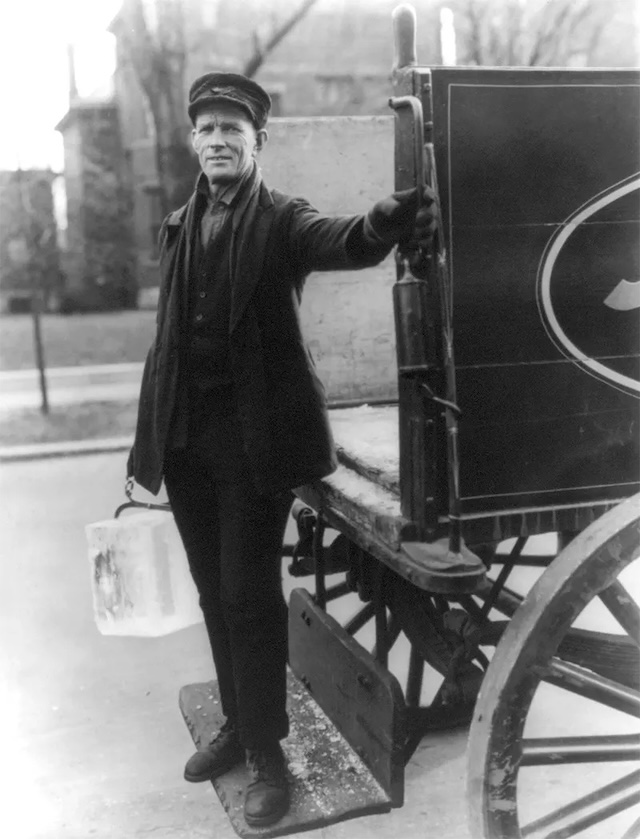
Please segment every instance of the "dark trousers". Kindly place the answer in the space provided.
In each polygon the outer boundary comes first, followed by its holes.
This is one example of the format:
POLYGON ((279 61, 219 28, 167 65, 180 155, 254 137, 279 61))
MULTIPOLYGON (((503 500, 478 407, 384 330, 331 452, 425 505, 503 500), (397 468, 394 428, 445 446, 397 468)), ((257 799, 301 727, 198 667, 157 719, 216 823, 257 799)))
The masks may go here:
POLYGON ((282 591, 281 566, 283 537, 293 496, 288 493, 272 496, 259 495, 252 481, 234 413, 209 422, 207 431, 190 441, 186 449, 169 452, 165 466, 165 484, 177 525, 183 541, 200 600, 218 679, 223 713, 238 726, 241 744, 248 749, 262 748, 288 735, 288 717, 286 711, 287 611, 282 591))

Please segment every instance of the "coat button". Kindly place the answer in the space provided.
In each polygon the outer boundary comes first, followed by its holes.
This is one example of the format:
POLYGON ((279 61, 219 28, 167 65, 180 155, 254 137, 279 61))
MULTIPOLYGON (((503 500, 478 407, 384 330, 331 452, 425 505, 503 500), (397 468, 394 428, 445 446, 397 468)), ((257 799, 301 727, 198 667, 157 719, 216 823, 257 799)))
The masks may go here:
POLYGON ((198 322, 202 321, 203 317, 203 315, 201 314, 197 314, 195 318, 196 321, 198 322))
POLYGON ((199 292, 199 297, 202 299, 206 298, 206 292, 202 291, 199 292))

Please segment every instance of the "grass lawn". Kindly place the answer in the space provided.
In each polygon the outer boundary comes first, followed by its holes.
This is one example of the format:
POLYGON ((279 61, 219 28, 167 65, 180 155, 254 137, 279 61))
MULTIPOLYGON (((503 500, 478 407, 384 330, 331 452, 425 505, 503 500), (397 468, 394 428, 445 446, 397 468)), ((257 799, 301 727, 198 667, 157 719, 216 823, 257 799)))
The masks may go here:
MULTIPOLYGON (((155 310, 136 310, 119 312, 81 314, 68 316, 49 314, 42 316, 42 332, 46 367, 107 364, 144 361, 155 332, 155 310)), ((36 364, 34 350, 33 323, 32 316, 24 315, 0 315, 0 371, 35 368, 36 364)))
POLYGON ((121 402, 94 402, 54 407, 46 417, 37 409, 27 409, 20 411, 0 413, 0 446, 6 446, 39 443, 88 440, 133 435, 137 413, 137 399, 121 402))

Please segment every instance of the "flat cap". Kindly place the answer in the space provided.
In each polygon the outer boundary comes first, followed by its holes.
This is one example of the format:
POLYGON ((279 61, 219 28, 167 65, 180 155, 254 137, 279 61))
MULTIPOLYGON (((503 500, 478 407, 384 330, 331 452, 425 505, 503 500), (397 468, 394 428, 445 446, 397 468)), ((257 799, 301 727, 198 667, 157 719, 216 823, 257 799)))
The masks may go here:
POLYGON ((194 125, 198 112, 204 107, 221 101, 233 104, 244 109, 257 129, 265 128, 271 106, 271 98, 261 86, 251 79, 240 74, 217 72, 206 74, 196 79, 191 86, 189 93, 188 112, 189 117, 194 125))

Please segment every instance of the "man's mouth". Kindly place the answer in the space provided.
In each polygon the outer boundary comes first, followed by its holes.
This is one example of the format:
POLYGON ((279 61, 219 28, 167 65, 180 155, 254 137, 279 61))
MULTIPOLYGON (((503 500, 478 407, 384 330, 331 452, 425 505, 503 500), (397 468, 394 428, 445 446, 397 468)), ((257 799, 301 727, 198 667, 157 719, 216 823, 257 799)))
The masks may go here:
POLYGON ((216 163, 227 162, 228 162, 232 159, 229 157, 224 157, 216 156, 214 157, 209 157, 208 156, 207 161, 216 163))

